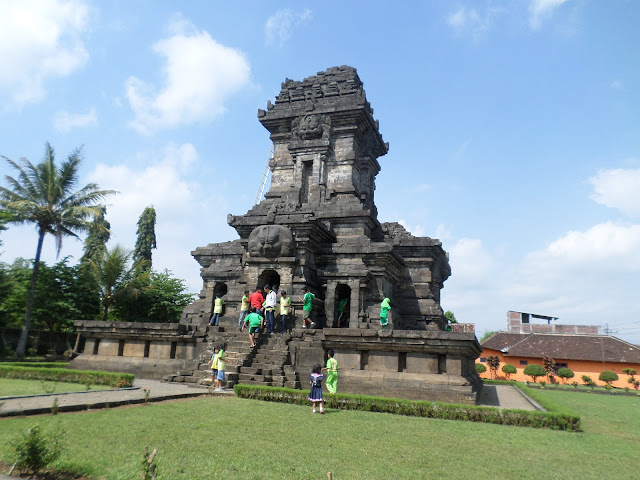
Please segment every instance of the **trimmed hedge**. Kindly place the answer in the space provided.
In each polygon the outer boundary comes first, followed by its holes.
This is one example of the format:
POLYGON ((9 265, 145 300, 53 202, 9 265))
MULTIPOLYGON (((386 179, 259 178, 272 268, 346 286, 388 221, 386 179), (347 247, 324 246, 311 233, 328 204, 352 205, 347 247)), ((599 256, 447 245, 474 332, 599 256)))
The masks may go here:
MULTIPOLYGON (((469 421, 538 428, 545 428, 572 431, 581 431, 579 417, 566 412, 561 413, 518 410, 500 410, 496 408, 402 399, 348 394, 325 395, 324 400, 325 407, 346 410, 356 410, 397 414, 402 415, 432 418, 469 421)), ((252 399, 302 405, 309 405, 308 399, 309 391, 256 385, 236 384, 233 389, 238 397, 252 399)))
POLYGON ((70 362, 1 362, 0 366, 16 366, 34 368, 67 368, 70 362))
POLYGON ((131 387, 136 376, 132 374, 107 372, 75 370, 62 368, 49 368, 14 366, 10 365, 8 366, 0 364, 0 378, 53 381, 57 382, 88 383, 95 385, 105 385, 115 387, 131 387))

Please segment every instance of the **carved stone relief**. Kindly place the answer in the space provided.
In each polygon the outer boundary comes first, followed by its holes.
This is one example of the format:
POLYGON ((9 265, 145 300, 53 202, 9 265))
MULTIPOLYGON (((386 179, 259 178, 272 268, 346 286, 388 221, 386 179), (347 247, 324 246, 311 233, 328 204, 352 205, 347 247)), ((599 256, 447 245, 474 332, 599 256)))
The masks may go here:
POLYGON ((264 225, 255 228, 250 234, 248 242, 248 249, 251 257, 263 257, 270 258, 291 256, 293 252, 293 236, 290 229, 281 225, 264 225))

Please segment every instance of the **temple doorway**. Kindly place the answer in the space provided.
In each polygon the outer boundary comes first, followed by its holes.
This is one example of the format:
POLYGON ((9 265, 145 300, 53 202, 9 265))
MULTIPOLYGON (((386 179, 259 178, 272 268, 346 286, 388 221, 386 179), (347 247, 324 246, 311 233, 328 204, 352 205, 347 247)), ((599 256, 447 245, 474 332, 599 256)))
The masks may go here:
POLYGON ((351 288, 345 284, 337 284, 335 292, 335 308, 334 315, 335 321, 334 323, 336 328, 343 328, 348 327, 349 321, 349 315, 351 295, 351 288), (340 313, 341 304, 341 300, 343 305, 343 311, 340 313))
POLYGON ((280 276, 275 270, 269 269, 263 271, 258 278, 258 282, 257 287, 263 289, 265 285, 269 285, 273 290, 278 291, 280 284, 280 276))

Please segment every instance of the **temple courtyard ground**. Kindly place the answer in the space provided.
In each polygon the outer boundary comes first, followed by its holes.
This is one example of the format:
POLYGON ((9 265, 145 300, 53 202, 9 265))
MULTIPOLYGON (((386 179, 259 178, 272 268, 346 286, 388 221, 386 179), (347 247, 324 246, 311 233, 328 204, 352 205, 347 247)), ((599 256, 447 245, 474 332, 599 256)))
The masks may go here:
POLYGON ((324 415, 314 414, 306 407, 239 399, 232 395, 219 395, 147 404, 143 406, 104 409, 54 415, 0 418, 0 462, 11 462, 11 440, 37 423, 46 432, 59 425, 65 432, 67 447, 57 466, 92 478, 112 480, 140 478, 144 447, 158 448, 158 467, 164 479, 259 478, 324 479, 330 471, 335 479, 417 478, 532 479, 635 479, 640 468, 640 396, 604 395, 546 389, 538 393, 549 400, 562 404, 581 416, 584 432, 576 433, 455 421, 429 419, 365 412, 330 410, 324 415))

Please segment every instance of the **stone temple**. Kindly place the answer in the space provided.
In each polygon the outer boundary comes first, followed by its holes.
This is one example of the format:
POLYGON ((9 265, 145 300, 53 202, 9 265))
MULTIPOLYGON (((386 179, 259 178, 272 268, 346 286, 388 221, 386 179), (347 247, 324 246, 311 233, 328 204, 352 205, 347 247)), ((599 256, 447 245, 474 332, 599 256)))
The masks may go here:
MULTIPOLYGON (((228 222, 238 233, 239 239, 197 248, 192 254, 200 265, 203 288, 197 300, 185 310, 175 331, 151 336, 138 331, 136 336, 146 338, 146 358, 150 359, 150 343, 166 346, 156 350, 156 357, 166 356, 182 369, 194 368, 196 375, 170 375, 172 381, 194 381, 206 358, 206 344, 224 340, 232 343, 238 335, 237 324, 243 292, 268 285, 290 293, 296 313, 300 313, 302 305, 298 298, 304 285, 315 295, 312 317, 317 326, 312 330, 301 330, 300 314, 294 320, 292 332, 263 337, 259 355, 238 343, 237 369, 229 378, 243 382, 298 386, 314 364, 324 362, 328 348, 334 349, 340 368, 339 391, 471 403, 475 403, 481 384, 473 366, 481 350, 471 325, 454 325, 454 331, 445 331, 446 323, 440 303, 440 292, 451 273, 448 258, 439 239, 413 236, 398 223, 379 223, 374 197, 376 177, 382 169, 378 159, 388 152, 357 72, 352 66, 333 67, 301 81, 286 79, 273 105, 269 100, 266 110, 258 110, 258 119, 269 132, 274 154, 270 161, 271 185, 263 200, 243 215, 228 215, 228 222), (219 327, 207 327, 216 294, 220 294, 227 306, 219 327), (392 299, 389 327, 381 332, 379 322, 380 304, 384 297, 392 299), (339 298, 348 300, 341 328, 336 328, 339 298)), ((96 322, 79 322, 78 328, 93 345, 94 356, 102 356, 94 341, 101 337, 103 343, 118 340, 120 357, 124 355, 128 334, 116 325, 105 329, 96 322)), ((77 363, 89 357, 86 346, 77 363)), ((144 371, 145 357, 135 360, 144 371)), ((144 323, 130 327, 145 329, 144 323)))

